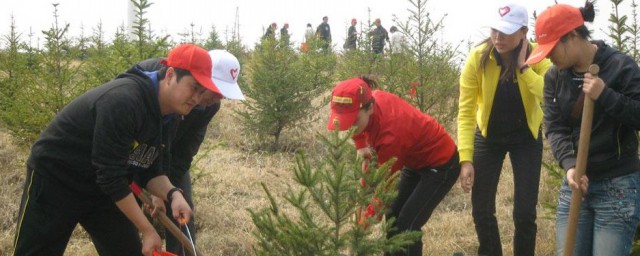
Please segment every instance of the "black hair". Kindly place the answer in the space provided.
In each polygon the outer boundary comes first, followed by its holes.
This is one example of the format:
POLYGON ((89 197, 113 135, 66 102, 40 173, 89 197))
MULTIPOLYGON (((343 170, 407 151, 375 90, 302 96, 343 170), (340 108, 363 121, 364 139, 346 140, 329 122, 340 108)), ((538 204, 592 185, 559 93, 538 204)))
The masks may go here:
MULTIPOLYGON (((378 86, 375 76, 371 75, 362 75, 358 77, 363 80, 370 88, 372 90, 377 88, 378 86)), ((370 101, 363 104, 362 109, 367 110, 373 105, 374 101, 375 101, 373 97, 372 97, 370 101)))
MULTIPOLYGON (((175 71, 177 81, 179 82, 181 78, 182 78, 185 76, 192 76, 192 74, 188 70, 174 67, 174 73, 175 71)), ((165 66, 159 70, 157 74, 158 80, 162 80, 165 78, 166 74, 167 71, 169 67, 165 66)))
MULTIPOLYGON (((594 3, 587 0, 586 2, 585 0, 585 6, 580 8, 579 9, 582 15, 583 20, 587 22, 593 22, 595 17, 595 9, 593 4, 594 3)), ((591 32, 584 24, 574 29, 574 30, 580 38, 585 39, 589 39, 591 34, 591 32)), ((573 33, 569 32, 561 37, 561 42, 566 42, 568 39, 572 34, 573 33)))
MULTIPOLYGON (((528 47, 528 41, 527 45, 523 46, 522 41, 511 53, 510 57, 510 61, 506 62, 509 65, 505 66, 505 60, 502 60, 503 70, 502 74, 499 79, 504 80, 512 79, 515 73, 517 62, 518 55, 522 47, 528 47)), ((485 44, 487 46, 483 49, 480 61, 482 70, 487 64, 491 53, 495 47, 490 36, 478 44, 481 45, 485 44)), ((528 28, 524 26, 520 28, 520 30, 528 28)), ((529 54, 529 52, 526 53, 529 54)))
POLYGON ((394 32, 398 31, 397 27, 395 26, 391 26, 390 31, 390 32, 394 32))

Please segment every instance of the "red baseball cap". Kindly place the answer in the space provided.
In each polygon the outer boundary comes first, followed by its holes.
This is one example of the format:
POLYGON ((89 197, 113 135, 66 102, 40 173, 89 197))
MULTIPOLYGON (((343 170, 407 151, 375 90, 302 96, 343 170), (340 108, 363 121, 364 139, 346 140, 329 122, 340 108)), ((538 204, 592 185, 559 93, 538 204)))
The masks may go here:
POLYGON ((170 51, 166 60, 162 60, 162 64, 171 67, 183 69, 189 71, 194 78, 200 85, 213 92, 219 95, 222 95, 212 80, 212 60, 207 50, 193 44, 181 44, 170 51))
POLYGON ((584 24, 584 20, 580 9, 569 5, 561 4, 557 4, 550 7, 540 14, 536 20, 535 25, 535 33, 538 46, 531 54, 525 63, 531 65, 539 62, 548 56, 561 38, 563 36, 584 24))
POLYGON ((368 84, 363 80, 359 78, 354 78, 345 80, 337 84, 332 93, 331 104, 331 115, 330 115, 327 127, 329 130, 333 130, 337 129, 341 131, 347 130, 354 124, 360 110, 364 104, 369 103, 372 99, 372 93, 368 84), (339 127, 336 127, 335 122, 339 121, 339 127))

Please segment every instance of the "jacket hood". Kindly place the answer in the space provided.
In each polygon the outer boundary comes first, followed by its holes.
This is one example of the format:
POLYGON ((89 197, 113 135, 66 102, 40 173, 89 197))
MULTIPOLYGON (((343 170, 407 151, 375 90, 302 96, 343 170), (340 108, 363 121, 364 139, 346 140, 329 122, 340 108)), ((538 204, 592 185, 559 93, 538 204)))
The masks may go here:
POLYGON ((152 115, 153 114, 161 117, 160 107, 158 93, 155 88, 152 80, 142 71, 146 71, 137 65, 135 65, 124 73, 120 74, 117 78, 128 78, 135 81, 135 86, 138 86, 143 92, 149 96, 144 98, 145 100, 144 104, 147 105, 149 110, 153 111, 152 115))
POLYGON ((605 42, 600 40, 595 40, 597 41, 592 41, 592 43, 596 44, 598 48, 597 49, 596 54, 595 54, 593 63, 597 64, 601 66, 602 66, 607 59, 612 55, 616 53, 616 50, 615 50, 607 45, 606 44, 605 42))

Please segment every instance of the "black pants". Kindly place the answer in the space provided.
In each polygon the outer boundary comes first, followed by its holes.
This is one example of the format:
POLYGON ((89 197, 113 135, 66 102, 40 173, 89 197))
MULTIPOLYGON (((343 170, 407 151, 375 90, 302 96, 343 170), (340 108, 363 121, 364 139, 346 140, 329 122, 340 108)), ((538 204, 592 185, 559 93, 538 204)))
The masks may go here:
MULTIPOLYGON (((190 206, 195 211, 192 200, 192 189, 190 175, 188 170, 178 182, 174 181, 171 181, 174 185, 182 189, 184 197, 190 206)), ((184 248, 180 241, 169 232, 166 232, 166 251, 179 255, 184 255, 189 249, 184 248)), ((173 217, 172 212, 171 206, 167 201, 166 206, 167 212, 167 216, 181 229, 184 234, 188 237, 187 230, 173 217)), ((190 233, 195 245, 196 234, 195 223, 194 225, 195 217, 195 213, 190 219, 190 220, 187 224, 190 233)))
MULTIPOLYGON (((460 172, 459 157, 457 149, 447 164, 439 167, 425 168, 418 170, 403 168, 398 185, 398 195, 395 201, 393 202, 389 211, 386 215, 386 219, 396 218, 394 225, 398 231, 388 233, 387 236, 391 237, 399 233, 406 231, 420 231, 423 225, 425 225, 434 210, 456 182, 460 172)), ((393 255, 399 255, 422 256, 422 239, 418 239, 415 243, 406 247, 404 253, 397 253, 393 255)))
POLYGON ((479 242, 478 255, 502 256, 502 247, 497 220, 495 216, 496 208, 495 204, 497 189, 503 163, 508 151, 513 169, 514 185, 514 198, 513 219, 515 228, 514 241, 514 255, 523 256, 534 255, 537 228, 536 221, 536 206, 538 198, 538 189, 540 177, 542 152, 542 139, 540 134, 536 140, 529 134, 520 138, 501 137, 488 141, 477 131, 475 136, 474 165, 475 173, 472 194, 472 213, 479 242))
POLYGON ((45 178, 28 168, 18 219, 16 235, 14 240, 15 250, 14 255, 63 255, 72 233, 78 222, 89 233, 97 250, 100 255, 141 255, 142 251, 141 241, 136 228, 116 206, 114 202, 107 196, 89 197, 79 195, 54 181, 45 178))

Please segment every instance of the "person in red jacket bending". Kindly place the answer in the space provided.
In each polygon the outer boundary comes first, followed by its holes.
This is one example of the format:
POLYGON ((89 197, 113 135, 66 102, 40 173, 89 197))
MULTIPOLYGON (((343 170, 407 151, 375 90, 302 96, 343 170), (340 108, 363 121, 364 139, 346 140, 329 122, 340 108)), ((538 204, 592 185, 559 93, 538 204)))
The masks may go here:
MULTIPOLYGON (((460 171, 459 158, 456 146, 453 140, 439 123, 432 117, 422 112, 396 95, 378 90, 372 90, 378 85, 375 81, 365 76, 340 81, 333 90, 331 102, 331 113, 328 124, 328 130, 346 130, 352 127, 356 129, 353 139, 359 155, 365 157, 370 155, 374 149, 381 165, 393 157, 398 159, 392 166, 392 172, 401 171, 397 197, 386 213, 386 219, 396 218, 394 225, 397 229, 387 234, 388 238, 405 231, 419 231, 428 220, 436 207, 456 182, 460 171)), ((422 255, 422 243, 421 239, 406 247, 402 255, 422 255)))

